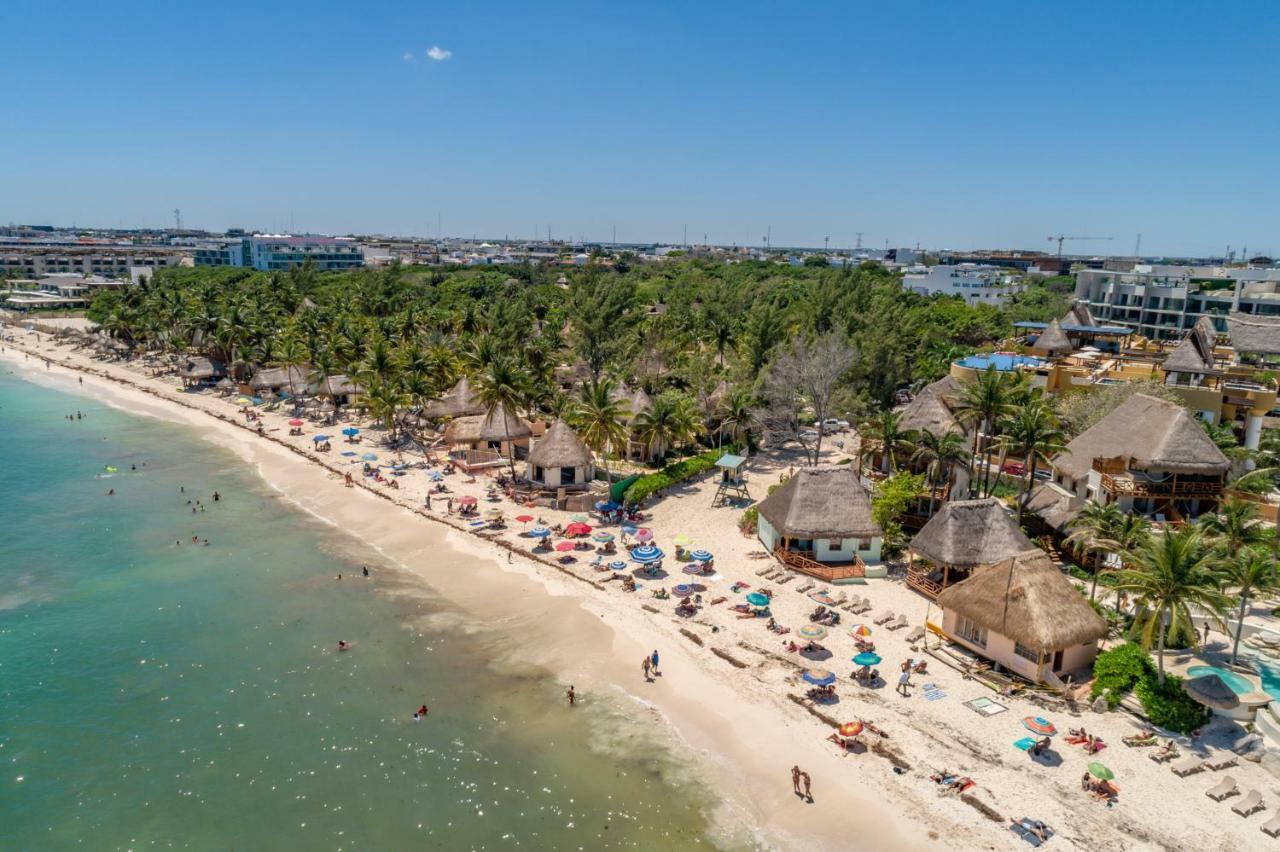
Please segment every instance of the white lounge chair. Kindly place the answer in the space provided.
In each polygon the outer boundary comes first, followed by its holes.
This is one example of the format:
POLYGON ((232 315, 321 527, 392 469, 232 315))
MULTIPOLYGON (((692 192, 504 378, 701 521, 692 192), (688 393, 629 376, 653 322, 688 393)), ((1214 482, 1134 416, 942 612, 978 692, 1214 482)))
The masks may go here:
POLYGON ((1235 779, 1231 776, 1225 776, 1216 786, 1206 791, 1206 795, 1212 799, 1219 802, 1231 796, 1239 793, 1239 789, 1235 779))
POLYGON ((1233 811, 1243 817, 1247 817, 1264 807, 1261 793, 1255 789, 1250 791, 1244 798, 1232 806, 1233 811))
POLYGON ((909 643, 913 644, 918 642, 924 638, 925 634, 925 629, 921 626, 916 626, 905 636, 905 640, 909 643))
POLYGON ((870 611, 872 608, 872 604, 868 598, 861 598, 854 601, 851 609, 849 610, 854 614, 861 614, 870 611))
POLYGON ((1199 772, 1204 771, 1205 767, 1205 760, 1195 755, 1191 755, 1171 765, 1171 771, 1176 775, 1182 777, 1199 772))
POLYGON ((885 624, 894 618, 893 611, 885 610, 873 619, 873 623, 879 625, 885 624))
POLYGON ((1280 808, 1278 808, 1270 820, 1260 826, 1260 830, 1273 838, 1280 837, 1280 808))
POLYGON ((905 615, 899 614, 897 618, 887 625, 887 629, 891 630, 895 630, 907 627, 909 623, 905 615))
POLYGON ((1206 759, 1205 764, 1207 768, 1215 771, 1238 765, 1238 756, 1231 752, 1227 751, 1221 751, 1212 755, 1206 759))

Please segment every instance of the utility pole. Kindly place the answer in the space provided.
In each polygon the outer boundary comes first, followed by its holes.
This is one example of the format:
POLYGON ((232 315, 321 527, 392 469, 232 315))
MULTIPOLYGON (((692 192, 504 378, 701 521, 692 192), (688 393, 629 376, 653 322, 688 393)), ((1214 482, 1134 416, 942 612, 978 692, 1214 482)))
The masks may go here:
POLYGON ((1142 234, 1138 232, 1135 244, 1134 254, 1136 260, 1141 258, 1140 250, 1142 238, 1142 234))
POLYGON ((683 227, 683 239, 682 244, 686 249, 688 248, 687 227, 687 223, 683 227))
POLYGON ((830 237, 828 236, 824 236, 824 255, 828 252, 829 247, 829 243, 830 237))
POLYGON ((856 244, 855 248, 860 251, 862 248, 862 240, 863 232, 856 232, 856 244))

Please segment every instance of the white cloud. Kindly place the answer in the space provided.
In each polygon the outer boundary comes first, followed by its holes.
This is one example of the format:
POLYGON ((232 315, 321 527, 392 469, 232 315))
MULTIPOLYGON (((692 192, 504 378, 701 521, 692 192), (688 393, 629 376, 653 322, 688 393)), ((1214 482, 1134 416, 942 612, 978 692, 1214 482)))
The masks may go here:
POLYGON ((414 54, 409 51, 405 51, 402 55, 403 61, 410 63, 414 62, 414 54))
POLYGON ((452 56, 452 52, 437 46, 433 46, 428 50, 426 52, 426 56, 431 59, 437 61, 443 61, 448 59, 452 56))

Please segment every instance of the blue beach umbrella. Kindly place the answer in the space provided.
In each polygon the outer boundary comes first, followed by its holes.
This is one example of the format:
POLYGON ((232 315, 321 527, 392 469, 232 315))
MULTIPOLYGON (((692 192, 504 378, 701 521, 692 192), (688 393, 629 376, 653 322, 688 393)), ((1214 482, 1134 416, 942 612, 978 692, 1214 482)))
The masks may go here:
POLYGON ((431 481, 440 481, 443 479, 443 475, 438 471, 432 471, 427 475, 431 481))
POLYGON ((808 669, 802 672, 802 678, 809 683, 818 686, 827 686, 835 683, 837 679, 833 673, 824 669, 808 669))
POLYGON ((689 553, 690 560, 704 562, 713 560, 713 554, 706 550, 698 549, 689 553))
POLYGON ((863 666, 873 666, 882 662, 882 658, 874 653, 864 652, 853 657, 852 660, 856 665, 863 666))
POLYGON ((694 593, 694 589, 689 584, 680 584, 673 587, 672 593, 678 597, 688 597, 694 593))
POLYGON ((313 438, 313 443, 325 442, 330 440, 330 436, 326 435, 314 435, 313 438))
POLYGON ((634 535, 637 531, 637 527, 630 525, 623 525, 621 528, 621 532, 625 535, 629 536, 634 535))
POLYGON ((643 545, 631 550, 631 556, 632 560, 641 564, 652 564, 662 561, 665 555, 663 551, 654 545, 643 545))
POLYGON ((342 430, 342 434, 348 437, 351 437, 360 434, 360 429, 353 427, 347 427, 342 430))
POLYGON ((618 503, 611 501, 600 501, 595 504, 595 508, 599 511, 606 512, 611 512, 616 511, 622 507, 618 503))
POLYGON ((552 535, 552 531, 548 528, 544 526, 537 526, 527 531, 526 535, 535 538, 545 538, 552 535))
POLYGON ((762 593, 751 593, 746 596, 747 603, 755 607, 767 607, 770 603, 770 598, 762 593))
POLYGON ((627 569, 627 562, 618 560, 620 561, 613 561, 608 564, 608 568, 614 571, 621 571, 627 569))

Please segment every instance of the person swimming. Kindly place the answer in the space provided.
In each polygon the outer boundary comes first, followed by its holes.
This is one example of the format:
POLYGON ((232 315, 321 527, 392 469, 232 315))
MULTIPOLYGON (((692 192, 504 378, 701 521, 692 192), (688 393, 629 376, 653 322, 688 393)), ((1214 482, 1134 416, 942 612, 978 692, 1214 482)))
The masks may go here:
POLYGON ((339 640, 337 646, 337 650, 340 652, 348 650, 350 646, 343 640, 339 640))
POLYGON ((429 711, 428 707, 424 703, 414 712, 413 717, 416 720, 420 720, 428 715, 429 711))

